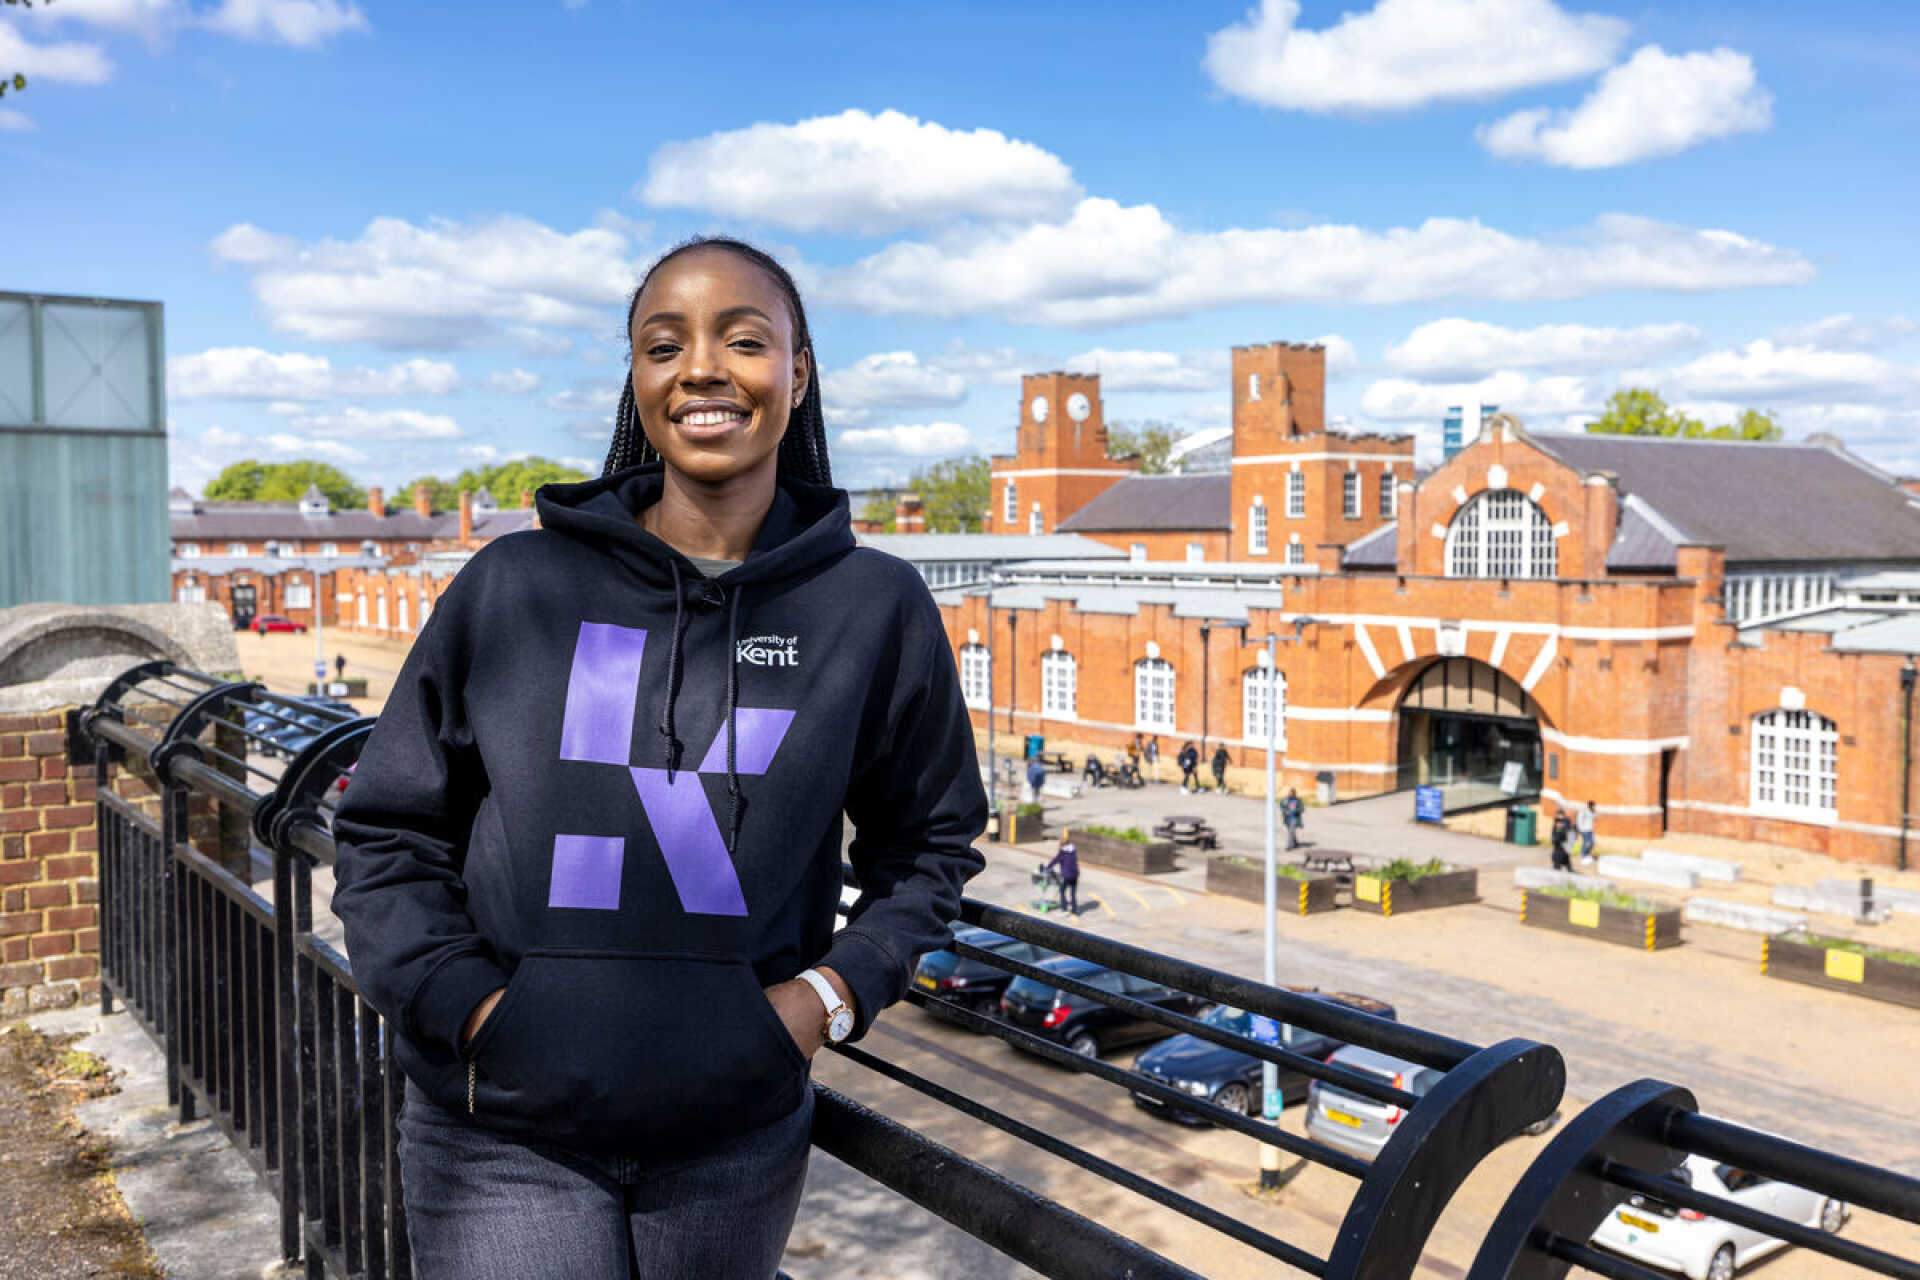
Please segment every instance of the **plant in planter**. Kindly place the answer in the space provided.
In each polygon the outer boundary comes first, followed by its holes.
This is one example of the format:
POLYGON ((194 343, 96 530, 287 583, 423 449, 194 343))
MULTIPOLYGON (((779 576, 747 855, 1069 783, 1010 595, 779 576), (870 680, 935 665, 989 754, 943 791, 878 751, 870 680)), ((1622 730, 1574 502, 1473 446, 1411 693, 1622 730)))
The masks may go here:
POLYGON ((1047 834, 1044 818, 1044 807, 1039 803, 1028 802, 1020 804, 1010 812, 1003 813, 1002 818, 1001 842, 1010 844, 1036 841, 1046 838, 1047 834))
POLYGON ((1175 846, 1172 841, 1155 841, 1137 826, 1122 830, 1097 824, 1075 829, 1074 841, 1081 859, 1092 864, 1140 874, 1169 872, 1175 869, 1175 846))
POLYGON ((1591 889, 1572 886, 1551 886, 1522 890, 1521 922, 1529 926, 1586 936, 1650 951, 1680 945, 1682 913, 1678 906, 1666 906, 1638 896, 1605 889, 1591 889))
POLYGON ((1477 868, 1455 868, 1437 858, 1421 864, 1401 858, 1354 876, 1354 907, 1361 911, 1390 916, 1416 910, 1477 901, 1477 868))
MULTIPOLYGON (((1279 909, 1305 915, 1336 909, 1337 876, 1308 871, 1296 865, 1281 863, 1275 867, 1280 880, 1277 889, 1279 909)), ((1265 905, 1265 868, 1263 860, 1237 854, 1217 854, 1208 859, 1206 887, 1209 891, 1265 905)))
POLYGON ((1763 939, 1761 965, 1764 975, 1842 991, 1920 1009, 1920 953, 1862 943, 1855 940, 1803 932, 1776 935, 1763 939))

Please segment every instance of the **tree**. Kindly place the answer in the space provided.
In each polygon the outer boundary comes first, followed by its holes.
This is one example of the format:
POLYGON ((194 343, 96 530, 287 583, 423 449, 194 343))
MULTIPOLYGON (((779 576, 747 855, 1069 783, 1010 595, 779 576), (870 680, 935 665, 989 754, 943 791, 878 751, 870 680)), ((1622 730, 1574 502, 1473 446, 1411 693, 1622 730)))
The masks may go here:
POLYGON ((475 495, 484 487, 501 509, 517 508, 522 491, 531 492, 545 484, 577 482, 588 478, 583 472, 543 457, 533 456, 487 467, 467 468, 451 481, 429 473, 403 485, 391 500, 410 504, 415 485, 427 484, 430 504, 435 511, 457 510, 459 492, 463 490, 475 495))
POLYGON ((1770 415, 1752 409, 1743 410, 1734 422, 1709 429, 1701 421, 1674 410, 1653 390, 1642 388, 1627 388, 1616 392, 1609 398, 1607 409, 1598 420, 1588 423, 1586 429, 1589 433, 1762 441, 1778 441, 1783 434, 1770 415))
POLYGON ((205 488, 207 500, 276 501, 298 500, 310 487, 318 487, 335 509, 357 508, 365 504, 366 494, 333 465, 314 460, 299 460, 283 463, 262 463, 255 460, 246 460, 229 465, 205 488))
POLYGON ((457 506, 457 488, 454 483, 429 474, 421 476, 394 491, 389 498, 389 503, 411 504, 416 486, 423 484, 427 486, 429 505, 432 510, 441 511, 454 510, 457 506))
POLYGON ((891 496, 885 490, 874 490, 869 493, 857 517, 861 522, 878 525, 883 532, 890 533, 896 532, 896 505, 891 496))
MULTIPOLYGON (((0 98, 4 98, 6 91, 10 88, 17 92, 22 91, 27 87, 27 77, 22 73, 17 72, 9 76, 0 75, 0 98)), ((5 0, 6 4, 32 8, 34 0, 5 0)), ((54 0, 42 0, 42 4, 51 4, 54 0)))
POLYGON ((975 455, 939 462, 913 476, 911 486, 921 497, 927 532, 976 533, 983 528, 989 500, 990 465, 986 457, 975 455))
POLYGON ((1167 458, 1178 438, 1171 423, 1148 419, 1137 424, 1115 423, 1107 425, 1108 457, 1116 459, 1136 457, 1140 460, 1140 473, 1149 475, 1166 474, 1168 470, 1167 458))

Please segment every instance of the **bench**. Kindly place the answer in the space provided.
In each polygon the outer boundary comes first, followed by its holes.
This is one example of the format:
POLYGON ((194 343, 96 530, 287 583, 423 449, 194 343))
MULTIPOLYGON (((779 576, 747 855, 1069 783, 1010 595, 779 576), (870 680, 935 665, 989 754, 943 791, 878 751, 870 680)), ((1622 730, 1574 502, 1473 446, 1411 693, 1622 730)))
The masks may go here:
POLYGON ((1334 850, 1305 852, 1301 857, 1299 864, 1303 870, 1341 874, 1350 877, 1355 871, 1353 856, 1350 852, 1334 850))
POLYGON ((1209 849, 1217 848, 1218 833, 1200 817, 1173 816, 1167 819, 1153 829, 1155 836, 1181 845, 1209 849))
POLYGON ((1057 751, 1049 752, 1044 751, 1039 753, 1037 757, 1044 766, 1057 772, 1066 773, 1072 773, 1077 770, 1065 753, 1057 751))

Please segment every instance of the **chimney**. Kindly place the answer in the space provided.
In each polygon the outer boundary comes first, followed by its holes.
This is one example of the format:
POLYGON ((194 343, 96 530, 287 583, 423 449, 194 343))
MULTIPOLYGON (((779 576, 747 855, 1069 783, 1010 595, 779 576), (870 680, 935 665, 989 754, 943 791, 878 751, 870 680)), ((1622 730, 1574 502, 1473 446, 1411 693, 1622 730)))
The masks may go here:
POLYGON ((895 511, 895 532, 905 534, 916 534, 925 532, 924 508, 922 500, 917 494, 904 493, 896 500, 895 511))
POLYGON ((413 493, 413 503, 415 512, 423 518, 431 517, 433 513, 427 485, 423 482, 415 485, 413 493))
POLYGON ((464 547, 471 542, 473 518, 472 497, 468 491, 462 489, 459 494, 459 544, 464 547))
POLYGON ((520 508, 524 510, 533 508, 534 503, 532 490, 528 489, 522 489, 520 496, 520 508))
POLYGON ((368 511, 376 517, 384 518, 387 513, 382 486, 371 486, 368 492, 368 511))

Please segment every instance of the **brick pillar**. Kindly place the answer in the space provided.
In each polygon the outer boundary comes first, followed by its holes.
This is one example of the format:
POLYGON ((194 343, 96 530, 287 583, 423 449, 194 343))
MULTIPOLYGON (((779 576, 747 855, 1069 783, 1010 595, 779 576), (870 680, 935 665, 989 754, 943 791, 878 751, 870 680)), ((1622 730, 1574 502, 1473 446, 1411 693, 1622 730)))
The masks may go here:
POLYGON ((0 715, 0 1016, 15 1017, 34 1009, 64 1006, 97 992, 99 980, 98 888, 94 812, 95 783, 88 769, 69 771, 65 757, 64 712, 0 715))
POLYGON ((472 497, 468 491, 462 489, 459 494, 459 545, 463 547, 470 545, 472 539, 473 517, 472 497))
POLYGON ((382 486, 371 486, 368 492, 368 512, 377 518, 384 518, 387 513, 382 486))

